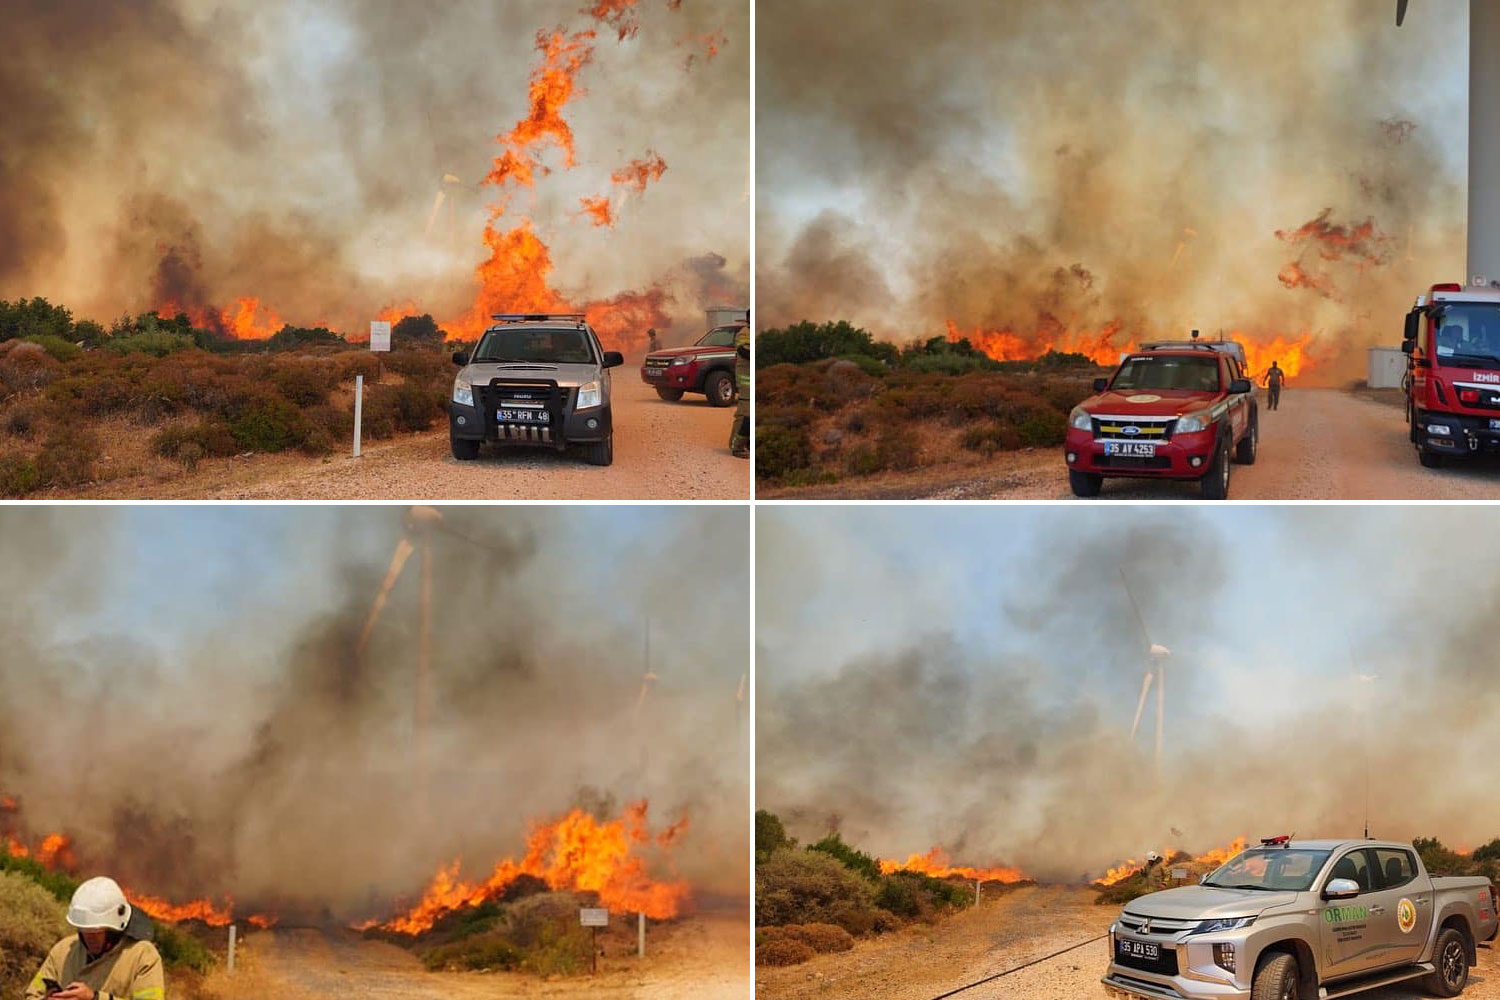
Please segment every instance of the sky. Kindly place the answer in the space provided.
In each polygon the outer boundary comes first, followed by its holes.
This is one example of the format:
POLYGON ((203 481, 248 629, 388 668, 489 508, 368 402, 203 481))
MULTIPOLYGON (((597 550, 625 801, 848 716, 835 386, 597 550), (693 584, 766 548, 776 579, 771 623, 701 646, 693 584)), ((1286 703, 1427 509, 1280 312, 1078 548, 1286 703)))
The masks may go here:
POLYGON ((1406 306, 1424 283, 1457 279, 1464 264, 1467 44, 1463 0, 1425 0, 1397 30, 1393 4, 1371 0, 1150 0, 1127 4, 1096 0, 1027 0, 979 6, 946 0, 918 7, 895 0, 767 0, 757 8, 757 314, 762 327, 848 319, 897 342, 944 333, 950 320, 960 332, 1005 331, 1045 344, 1062 332, 1094 335, 1116 323, 1131 337, 1223 328, 1256 340, 1310 335, 1326 370, 1343 377, 1360 369, 1359 346, 1392 340, 1406 306), (1373 222, 1360 252, 1276 235, 1294 233, 1328 209, 1327 221, 1347 233, 1373 222), (1307 280, 1281 279, 1294 262, 1307 280))
POLYGON ((1012 863, 1059 878, 1102 869, 1133 852, 1175 846, 1201 852, 1241 835, 1358 833, 1362 819, 1363 760, 1384 776, 1371 810, 1387 836, 1437 835, 1471 847, 1500 834, 1500 810, 1477 803, 1487 770, 1465 768, 1437 783, 1422 777, 1449 760, 1479 761, 1497 748, 1490 623, 1500 592, 1492 573, 1455 570, 1493 565, 1500 543, 1484 508, 1250 506, 1077 509, 1058 507, 763 507, 757 525, 757 790, 759 805, 790 818, 795 835, 817 838, 833 825, 866 849, 901 858, 939 844, 974 864, 1012 863), (1147 662, 1143 635, 1121 575, 1138 603, 1150 641, 1167 647, 1163 785, 1151 784, 1154 693, 1134 744, 1128 737, 1147 662), (1228 790, 1224 795, 1179 794, 1210 782, 1228 790))

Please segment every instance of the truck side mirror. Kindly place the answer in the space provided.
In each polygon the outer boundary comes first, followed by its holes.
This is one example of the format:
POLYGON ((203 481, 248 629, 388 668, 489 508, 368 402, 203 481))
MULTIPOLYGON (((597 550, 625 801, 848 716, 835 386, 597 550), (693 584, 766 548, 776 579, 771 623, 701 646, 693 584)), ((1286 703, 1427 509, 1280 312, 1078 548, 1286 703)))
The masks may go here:
POLYGON ((1240 378, 1236 378, 1231 380, 1228 391, 1232 394, 1244 394, 1252 391, 1252 384, 1248 379, 1240 378))
POLYGON ((1343 878, 1334 878, 1327 883, 1321 895, 1325 899, 1350 899, 1359 895, 1360 889, 1358 883, 1351 879, 1343 878))
POLYGON ((1102 392, 1106 390, 1109 380, 1107 376, 1094 379, 1093 384, 1093 388, 1094 392, 1102 392))
POLYGON ((1404 354, 1411 355, 1415 347, 1416 341, 1413 339, 1407 339, 1402 342, 1401 349, 1404 354))
POLYGON ((467 365, 469 360, 469 355, 465 352, 461 351, 457 351, 452 354, 452 360, 455 365, 462 367, 467 365))
POLYGON ((1420 322, 1421 312, 1417 309, 1413 309, 1406 315, 1404 331, 1404 340, 1414 342, 1418 339, 1420 328, 1420 322))
POLYGON ((603 368, 609 368, 616 367, 624 364, 624 358, 622 353, 617 351, 607 351, 603 353, 603 368))

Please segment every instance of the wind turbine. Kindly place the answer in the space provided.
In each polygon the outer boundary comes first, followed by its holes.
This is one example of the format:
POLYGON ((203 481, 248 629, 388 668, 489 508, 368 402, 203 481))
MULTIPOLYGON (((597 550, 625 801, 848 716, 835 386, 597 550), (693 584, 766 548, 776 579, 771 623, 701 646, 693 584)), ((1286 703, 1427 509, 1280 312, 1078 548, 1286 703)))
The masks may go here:
MULTIPOLYGON (((1500 0, 1469 0, 1469 75, 1467 243, 1467 283, 1485 286, 1500 279, 1500 192, 1492 181, 1500 172, 1500 65, 1491 56, 1500 43, 1500 0)), ((1403 25, 1409 0, 1397 0, 1396 25, 1403 25)))
POLYGON ((1130 603, 1147 646, 1147 668, 1144 676, 1131 730, 1131 741, 1135 739, 1150 690, 1154 680, 1157 694, 1156 707, 1155 765, 1158 781, 1162 775, 1163 751, 1165 667, 1171 653, 1168 648, 1153 641, 1122 567, 1119 572, 1123 587, 1130 603))

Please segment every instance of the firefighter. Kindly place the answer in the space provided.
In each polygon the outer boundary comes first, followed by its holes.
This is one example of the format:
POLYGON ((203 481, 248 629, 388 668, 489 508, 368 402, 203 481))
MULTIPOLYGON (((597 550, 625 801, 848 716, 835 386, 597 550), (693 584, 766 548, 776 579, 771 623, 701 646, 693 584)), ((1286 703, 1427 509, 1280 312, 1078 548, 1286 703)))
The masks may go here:
POLYGON ((659 344, 656 330, 653 327, 648 330, 648 354, 656 352, 659 348, 659 344))
POLYGON ((161 956, 152 942, 153 930, 149 919, 130 905, 117 883, 108 877, 95 877, 84 882, 73 894, 66 918, 79 934, 57 942, 24 992, 27 1000, 165 1000, 165 987, 161 956))
POLYGON ((1285 372, 1278 367, 1277 361, 1273 360, 1272 364, 1264 375, 1263 380, 1268 390, 1268 408, 1275 411, 1278 407, 1281 390, 1285 380, 1285 372))
POLYGON ((750 335, 748 326, 740 328, 735 337, 737 401, 730 441, 730 451, 735 457, 749 458, 751 437, 750 412, 751 379, 750 370, 750 335))

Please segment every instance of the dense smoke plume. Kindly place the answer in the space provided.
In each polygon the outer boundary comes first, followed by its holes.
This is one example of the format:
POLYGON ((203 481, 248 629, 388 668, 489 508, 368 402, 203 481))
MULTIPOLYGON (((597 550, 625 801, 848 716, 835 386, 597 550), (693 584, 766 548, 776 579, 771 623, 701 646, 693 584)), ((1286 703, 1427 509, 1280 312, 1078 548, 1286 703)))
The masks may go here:
POLYGON ((761 326, 846 318, 897 342, 951 332, 1012 358, 1059 346, 1113 360, 1115 350, 1141 338, 1238 332, 1250 342, 1307 342, 1309 374, 1329 381, 1363 372, 1362 346, 1399 341, 1402 314, 1426 283, 1461 279, 1464 259, 1467 34, 1463 3, 1432 3, 1398 32, 1390 8, 1363 0, 1109 3, 1105 0, 992 4, 766 0, 758 9, 758 307, 761 326), (1369 224, 1381 252, 1330 259, 1277 238, 1321 217, 1350 231, 1369 224))
POLYGON ((1457 542, 1474 565, 1491 565, 1500 545, 1484 510, 1319 512, 1297 509, 1240 517, 1135 510, 1104 518, 1010 510, 935 525, 919 516, 846 533, 795 514, 762 519, 759 528, 757 799, 806 841, 834 828, 866 850, 898 859, 940 845, 957 863, 1017 865, 1038 878, 1072 880, 1153 849, 1209 850, 1242 835, 1359 836, 1364 831, 1367 758, 1371 834, 1393 838, 1433 835, 1468 849, 1500 835, 1490 764, 1500 752, 1500 691, 1493 682, 1493 628, 1500 592, 1492 573, 1449 587, 1451 554, 1415 555, 1400 541, 1423 529, 1457 542), (1153 640, 1168 648, 1163 779, 1154 778, 1155 687, 1133 744, 1128 736, 1146 665, 1146 642, 1120 579, 1123 567, 1153 640), (851 567, 844 555, 895 531, 909 532, 920 562, 889 555, 851 567), (961 573, 946 577, 939 531, 969 538, 980 583, 961 573), (984 535, 1012 538, 1004 553, 992 553, 984 535), (837 580, 807 566, 844 566, 837 580))
POLYGON ((201 0, 55 3, 23 0, 6 6, 11 55, 0 68, 0 102, 7 108, 5 141, 0 144, 0 299, 41 295, 105 323, 125 312, 178 307, 198 319, 251 296, 286 322, 358 333, 385 307, 407 304, 455 323, 476 304, 476 267, 488 254, 482 236, 496 192, 482 184, 498 151, 494 139, 528 116, 528 86, 539 31, 591 32, 592 59, 578 77, 579 95, 565 111, 578 147, 574 168, 545 152, 538 187, 513 201, 509 226, 526 217, 552 249, 552 281, 571 302, 603 301, 623 292, 662 291, 672 329, 683 337, 702 330, 702 307, 682 263, 710 251, 725 256, 740 299, 747 292, 748 7, 732 0, 640 0, 591 6, 555 0, 478 4, 449 0, 422 5, 323 0, 226 7, 201 0), (597 231, 579 211, 579 199, 611 188, 611 173, 648 154, 670 166, 617 209, 614 229, 597 231))
POLYGON ((29 833, 66 832, 85 871, 112 873, 132 889, 175 899, 233 896, 240 912, 389 917, 395 896, 420 891, 439 865, 461 857, 465 875, 485 875, 500 856, 520 852, 529 826, 579 805, 611 820, 630 802, 648 798, 653 831, 687 815, 688 833, 652 876, 688 878, 699 896, 744 895, 748 880, 748 721, 736 694, 748 665, 747 572, 731 563, 709 578, 682 575, 652 553, 727 550, 746 544, 746 514, 728 508, 619 519, 577 509, 449 508, 446 523, 465 537, 433 536, 432 703, 424 756, 413 729, 421 552, 410 559, 361 656, 356 643, 403 525, 400 508, 345 510, 335 519, 291 508, 254 518, 240 508, 210 524, 183 510, 176 516, 197 523, 197 546, 163 554, 135 522, 152 515, 96 510, 11 510, 0 519, 0 624, 8 643, 0 668, 0 791, 17 798, 29 833), (179 586, 141 594, 155 574, 177 574, 200 561, 233 581, 236 567, 285 583, 272 604, 237 602, 233 584, 186 597, 179 586), (148 635, 122 617, 143 606, 177 623, 148 635), (644 619, 652 617, 652 683, 642 698, 644 619), (585 540, 634 526, 652 540, 585 540))

